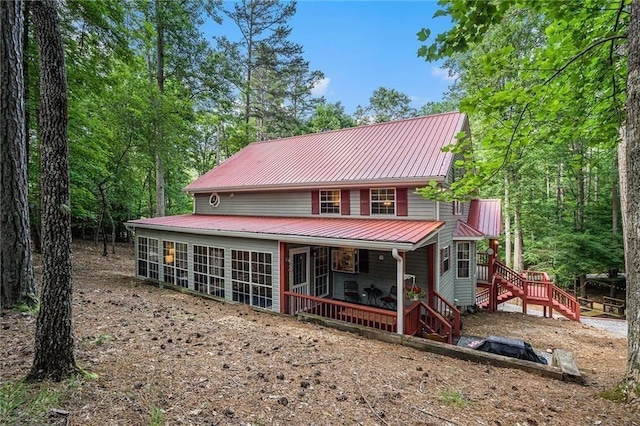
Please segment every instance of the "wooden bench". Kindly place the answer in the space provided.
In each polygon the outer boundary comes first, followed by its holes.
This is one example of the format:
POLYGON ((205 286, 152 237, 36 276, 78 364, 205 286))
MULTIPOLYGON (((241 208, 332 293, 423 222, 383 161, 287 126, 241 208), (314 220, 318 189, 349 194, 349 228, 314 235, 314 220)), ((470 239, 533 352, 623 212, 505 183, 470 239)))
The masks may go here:
POLYGON ((603 310, 606 314, 610 314, 618 316, 625 316, 626 301, 624 300, 605 296, 603 299, 603 310))

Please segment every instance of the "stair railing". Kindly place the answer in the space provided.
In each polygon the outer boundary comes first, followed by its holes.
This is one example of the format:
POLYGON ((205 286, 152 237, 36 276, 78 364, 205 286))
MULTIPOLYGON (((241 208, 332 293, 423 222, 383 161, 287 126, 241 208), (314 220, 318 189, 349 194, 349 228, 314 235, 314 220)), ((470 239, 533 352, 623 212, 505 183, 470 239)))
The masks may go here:
POLYGON ((443 317, 452 325, 454 334, 458 337, 460 335, 461 325, 461 316, 460 312, 455 305, 454 305, 447 300, 440 294, 436 291, 432 291, 433 298, 430 302, 433 309, 437 312, 443 317))

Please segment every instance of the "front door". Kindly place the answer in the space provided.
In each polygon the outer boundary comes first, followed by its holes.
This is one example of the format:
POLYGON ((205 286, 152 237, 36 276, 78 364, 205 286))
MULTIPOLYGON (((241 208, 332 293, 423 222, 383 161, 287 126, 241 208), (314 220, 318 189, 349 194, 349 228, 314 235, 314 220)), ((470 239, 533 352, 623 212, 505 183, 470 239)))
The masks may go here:
POLYGON ((291 291, 298 294, 310 295, 310 276, 309 272, 310 268, 310 250, 308 246, 304 248, 291 249, 289 253, 289 262, 290 266, 289 279, 291 291))

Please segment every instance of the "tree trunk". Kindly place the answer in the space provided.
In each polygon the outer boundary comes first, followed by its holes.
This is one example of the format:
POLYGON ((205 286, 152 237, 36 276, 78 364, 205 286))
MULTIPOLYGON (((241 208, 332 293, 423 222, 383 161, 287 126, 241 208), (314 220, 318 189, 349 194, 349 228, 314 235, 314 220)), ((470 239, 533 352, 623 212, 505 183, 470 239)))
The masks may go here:
POLYGON ((516 201, 514 211, 514 244, 513 269, 518 272, 521 272, 523 269, 523 239, 521 227, 521 203, 518 201, 516 201))
POLYGON ((28 196, 27 148, 23 62, 23 40, 24 13, 22 1, 0 1, 0 175, 2 186, 0 196, 0 307, 11 308, 23 302, 31 306, 36 304, 36 288, 33 271, 31 248, 28 196))
POLYGON ((507 266, 511 268, 513 266, 511 260, 512 249, 511 238, 511 226, 510 211, 511 209, 509 193, 509 180, 507 175, 505 173, 505 179, 504 202, 505 206, 504 213, 504 221, 505 243, 505 261, 507 266))
POLYGON ((628 395, 631 400, 640 397, 640 242, 640 0, 634 0, 631 7, 631 17, 627 40, 628 46, 628 60, 626 138, 623 137, 620 176, 621 186, 626 269, 627 277, 627 306, 628 336, 628 360, 626 377, 630 386, 628 395))
POLYGON ((31 381, 49 379, 58 381, 66 378, 76 370, 73 348, 74 342, 72 323, 72 278, 69 191, 67 87, 64 54, 59 20, 54 0, 43 0, 32 3, 32 13, 40 60, 40 128, 39 133, 41 144, 42 240, 43 287, 41 304, 36 326, 34 363, 28 377, 31 381))
MULTIPOLYGON (((164 168, 160 152, 164 144, 163 139, 164 136, 162 115, 157 118, 156 125, 156 149, 155 153, 156 175, 156 217, 161 217, 165 215, 165 185, 164 168)), ((156 54, 157 58, 156 71, 157 84, 159 91, 158 111, 163 114, 163 110, 162 106, 164 90, 164 19, 161 0, 155 0, 155 11, 157 38, 156 45, 156 54)))

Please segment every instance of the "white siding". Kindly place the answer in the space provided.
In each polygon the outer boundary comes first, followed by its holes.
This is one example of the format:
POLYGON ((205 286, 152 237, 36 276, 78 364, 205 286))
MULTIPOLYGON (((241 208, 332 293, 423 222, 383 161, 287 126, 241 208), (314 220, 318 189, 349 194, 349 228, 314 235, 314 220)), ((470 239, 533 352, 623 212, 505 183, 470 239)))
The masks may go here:
MULTIPOLYGON (((194 290, 193 267, 193 244, 223 248, 225 252, 225 299, 231 302, 232 298, 231 269, 231 250, 238 250, 268 252, 272 254, 272 284, 273 282, 272 295, 273 300, 272 309, 274 311, 279 312, 280 308, 279 257, 279 246, 278 241, 223 237, 203 236, 191 234, 143 229, 136 230, 137 236, 158 238, 160 248, 163 240, 168 240, 187 243, 188 247, 189 282, 189 289, 194 290)), ((163 280, 162 258, 161 260, 159 281, 163 280)), ((137 244, 136 246, 136 260, 137 258, 137 244)))

